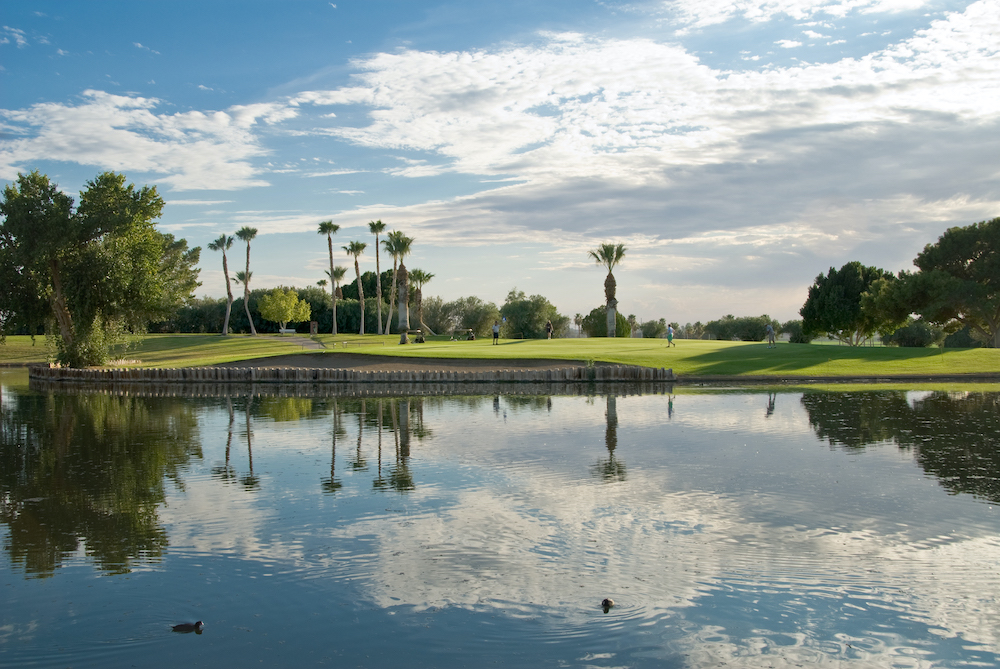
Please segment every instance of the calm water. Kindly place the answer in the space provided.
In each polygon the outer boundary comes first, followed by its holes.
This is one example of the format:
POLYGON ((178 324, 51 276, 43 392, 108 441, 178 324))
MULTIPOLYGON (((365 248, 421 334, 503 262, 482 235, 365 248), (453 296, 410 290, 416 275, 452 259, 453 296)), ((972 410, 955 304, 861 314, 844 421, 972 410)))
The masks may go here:
POLYGON ((998 666, 1000 651, 1000 392, 794 392, 677 390, 677 394, 544 396, 166 398, 31 392, 23 372, 3 372, 0 444, 0 665, 25 667, 188 666, 555 667, 998 666), (173 634, 171 624, 205 620, 203 634, 173 634), (617 604, 605 613, 599 603, 607 596, 617 604))

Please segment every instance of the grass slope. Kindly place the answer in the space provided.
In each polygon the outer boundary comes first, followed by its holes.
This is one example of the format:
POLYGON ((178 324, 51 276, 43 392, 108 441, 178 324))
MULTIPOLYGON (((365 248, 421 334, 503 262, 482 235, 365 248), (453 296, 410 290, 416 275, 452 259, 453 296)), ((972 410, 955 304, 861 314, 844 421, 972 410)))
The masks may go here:
MULTIPOLYGON (((762 343, 677 340, 677 346, 668 348, 664 339, 610 339, 502 340, 498 347, 488 340, 466 341, 429 340, 426 344, 398 345, 398 336, 321 335, 315 338, 330 356, 342 352, 427 358, 488 359, 538 358, 576 360, 671 368, 680 376, 771 376, 775 377, 929 375, 1000 373, 1000 349, 924 349, 801 345, 782 343, 772 350, 762 343)), ((314 352, 301 346, 302 337, 266 335, 256 336, 178 335, 149 335, 123 355, 146 367, 173 367, 206 365, 279 355, 314 352)), ((0 346, 0 362, 45 362, 47 351, 41 339, 33 348, 28 337, 8 337, 6 346, 0 346)))

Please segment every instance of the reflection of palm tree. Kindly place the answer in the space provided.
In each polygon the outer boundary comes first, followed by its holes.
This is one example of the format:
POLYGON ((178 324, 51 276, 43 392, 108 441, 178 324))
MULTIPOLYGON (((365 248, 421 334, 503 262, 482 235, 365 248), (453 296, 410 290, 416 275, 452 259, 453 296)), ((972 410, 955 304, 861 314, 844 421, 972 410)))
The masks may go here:
POLYGON ((389 480, 391 487, 400 492, 412 490, 415 488, 412 473, 408 467, 409 445, 408 422, 408 400, 400 400, 399 419, 397 423, 396 402, 391 402, 390 407, 396 444, 396 462, 390 473, 389 480))
POLYGON ((243 281, 244 289, 244 305, 251 333, 254 337, 257 333, 252 318, 249 307, 249 299, 250 293, 249 284, 251 276, 250 267, 250 243, 256 236, 259 231, 255 228, 245 226, 235 233, 238 238, 246 243, 246 268, 244 274, 245 280, 243 281))
POLYGON ((227 335, 229 332, 229 328, 231 309, 234 299, 231 286, 227 260, 226 251, 230 249, 234 241, 234 237, 224 234, 207 245, 210 250, 222 252, 223 267, 226 284, 227 294, 227 301, 224 325, 221 335, 227 335))
POLYGON ((259 478, 254 475, 253 468, 252 443, 251 414, 252 396, 248 396, 246 407, 246 431, 248 451, 248 459, 249 473, 240 479, 246 489, 256 489, 259 485, 259 478))
POLYGON ((231 398, 227 397, 227 402, 229 417, 229 423, 227 431, 227 441, 225 451, 225 457, 224 466, 213 468, 213 476, 225 482, 231 482, 235 477, 235 472, 230 463, 230 459, 231 447, 235 424, 235 414, 231 398))
POLYGON ((768 392, 768 402, 766 412, 766 419, 772 416, 775 410, 776 393, 768 392))
POLYGON ((607 337, 616 337, 616 315, 617 311, 616 288, 616 282, 612 273, 615 266, 621 262, 627 250, 623 244, 614 244, 606 243, 601 245, 596 249, 588 252, 590 256, 597 264, 604 265, 608 270, 608 274, 605 280, 605 288, 607 315, 607 337))
POLYGON ((361 450, 363 434, 363 426, 366 415, 366 404, 364 399, 362 399, 360 409, 358 413, 358 434, 355 458, 351 463, 352 469, 359 471, 367 471, 367 463, 363 455, 361 450))
POLYGON ((377 413, 378 428, 377 447, 377 475, 373 482, 373 487, 380 490, 384 489, 390 484, 382 477, 382 438, 383 416, 383 400, 379 398, 377 413))
POLYGON ((335 477, 336 441, 339 428, 339 408, 336 398, 333 399, 333 427, 331 437, 331 465, 329 478, 321 478, 321 487, 324 492, 332 494, 341 488, 343 484, 335 477))
POLYGON ((624 463, 617 460, 615 456, 615 451, 617 447, 617 429, 618 423, 616 401, 616 396, 608 394, 607 399, 606 422, 606 433, 605 440, 609 459, 600 461, 592 467, 592 472, 595 478, 599 478, 608 483, 613 482, 623 482, 626 478, 626 467, 624 463))

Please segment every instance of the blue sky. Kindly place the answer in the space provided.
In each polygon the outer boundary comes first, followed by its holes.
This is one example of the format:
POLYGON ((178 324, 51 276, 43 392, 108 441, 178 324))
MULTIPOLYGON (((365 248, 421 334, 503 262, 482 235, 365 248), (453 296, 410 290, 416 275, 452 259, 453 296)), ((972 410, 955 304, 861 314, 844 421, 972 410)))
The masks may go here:
POLYGON ((585 313, 603 302, 603 273, 586 255, 601 242, 624 242, 629 252, 616 274, 621 312, 688 323, 729 314, 795 318, 815 275, 854 259, 898 271, 947 228, 1000 216, 1000 4, 994 1, 878 0, 683 0, 644 2, 363 2, 172 1, 168 2, 6 2, 0 23, 0 180, 37 168, 74 195, 101 170, 119 170, 137 184, 155 184, 167 202, 161 227, 203 247, 200 295, 224 295, 220 255, 204 249, 208 241, 249 224, 261 230, 253 249, 254 287, 315 284, 327 266, 326 244, 315 229, 326 218, 339 223, 335 261, 350 266, 340 247, 355 239, 371 243, 361 268, 376 266, 368 221, 378 219, 416 239, 408 265, 435 274, 424 295, 480 297, 501 304, 511 288, 547 296, 564 314, 585 313))

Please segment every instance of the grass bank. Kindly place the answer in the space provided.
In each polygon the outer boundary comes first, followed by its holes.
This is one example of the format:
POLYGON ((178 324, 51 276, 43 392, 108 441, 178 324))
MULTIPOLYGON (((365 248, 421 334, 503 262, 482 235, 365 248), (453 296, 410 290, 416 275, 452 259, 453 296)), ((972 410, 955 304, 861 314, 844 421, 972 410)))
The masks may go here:
MULTIPOLYGON (((781 343, 771 350, 764 343, 677 340, 677 346, 668 348, 664 339, 609 339, 503 340, 495 347, 490 340, 464 341, 429 341, 424 344, 398 345, 398 336, 321 335, 314 339, 329 356, 344 352, 426 358, 563 359, 673 368, 676 374, 689 377, 738 376, 772 376, 778 378, 829 376, 838 377, 913 375, 1000 374, 1000 349, 923 349, 805 345, 781 343)), ((149 335, 122 356, 143 367, 170 367, 199 366, 281 355, 317 352, 301 345, 304 337, 265 335, 255 337, 236 335, 223 338, 216 335, 149 335)), ((39 337, 33 347, 29 337, 8 337, 6 345, 0 347, 0 362, 17 363, 44 362, 51 353, 39 337)))

